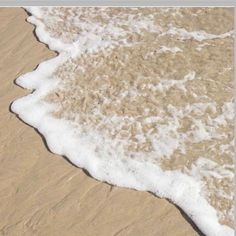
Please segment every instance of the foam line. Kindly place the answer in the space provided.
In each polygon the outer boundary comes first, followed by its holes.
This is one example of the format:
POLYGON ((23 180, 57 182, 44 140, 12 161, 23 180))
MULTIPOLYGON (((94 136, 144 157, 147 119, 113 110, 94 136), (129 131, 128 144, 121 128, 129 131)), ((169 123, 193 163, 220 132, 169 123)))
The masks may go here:
POLYGON ((58 56, 40 64, 36 70, 28 73, 20 77, 16 80, 17 84, 25 88, 35 90, 32 94, 28 95, 13 102, 11 109, 23 120, 27 123, 35 127, 44 137, 50 150, 54 153, 68 157, 73 163, 79 167, 84 168, 96 179, 107 182, 114 185, 145 191, 149 191, 160 197, 168 198, 184 210, 204 234, 211 236, 229 236, 235 233, 230 227, 219 224, 215 208, 211 207, 201 194, 201 184, 191 177, 178 171, 164 171, 160 168, 152 163, 140 162, 134 159, 110 158, 104 155, 103 159, 96 155, 94 142, 98 142, 105 146, 110 144, 103 143, 95 133, 90 137, 83 135, 78 135, 73 126, 69 121, 62 119, 57 119, 50 114, 55 108, 54 106, 45 102, 42 102, 42 98, 55 88, 58 84, 57 78, 53 74, 56 68, 68 59, 69 53, 74 46, 69 44, 65 44, 58 39, 52 38, 47 32, 41 21, 37 19, 41 13, 40 8, 30 7, 26 7, 27 11, 31 12, 32 16, 28 17, 28 21, 36 26, 36 33, 39 40, 48 45, 50 49, 59 52, 58 56))

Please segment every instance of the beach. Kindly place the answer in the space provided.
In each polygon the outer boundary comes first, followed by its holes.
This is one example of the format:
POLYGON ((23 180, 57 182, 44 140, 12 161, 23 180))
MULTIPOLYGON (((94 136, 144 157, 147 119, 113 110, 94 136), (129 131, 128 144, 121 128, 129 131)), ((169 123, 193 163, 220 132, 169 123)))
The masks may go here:
POLYGON ((0 29, 1 34, 0 47, 1 57, 0 62, 1 78, 0 97, 0 115, 1 119, 0 128, 0 180, 0 235, 73 235, 90 236, 97 235, 108 236, 112 235, 147 236, 181 236, 185 235, 192 236, 199 235, 181 211, 167 200, 158 198, 150 193, 112 186, 98 181, 92 178, 84 171, 72 164, 64 157, 51 153, 48 149, 43 137, 33 128, 21 121, 15 114, 10 111, 10 104, 16 99, 30 93, 14 84, 14 80, 19 76, 27 72, 34 70, 39 63, 56 56, 55 52, 49 50, 47 46, 38 41, 34 33, 34 26, 26 22, 27 14, 22 8, 0 8, 0 15, 1 24, 0 29))

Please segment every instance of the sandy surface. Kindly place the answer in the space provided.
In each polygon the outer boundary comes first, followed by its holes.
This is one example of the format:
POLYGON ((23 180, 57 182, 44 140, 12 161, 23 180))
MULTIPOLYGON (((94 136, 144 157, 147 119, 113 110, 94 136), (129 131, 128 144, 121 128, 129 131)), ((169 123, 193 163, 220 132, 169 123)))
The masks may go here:
POLYGON ((25 124, 9 111, 10 103, 17 98, 25 95, 28 91, 22 89, 14 84, 15 78, 35 68, 37 64, 54 56, 53 52, 49 51, 45 45, 38 42, 33 34, 33 26, 25 22, 26 14, 21 8, 1 8, 0 13, 0 32, 1 36, 0 45, 1 56, 0 61, 1 80, 0 95, 0 190, 0 235, 80 235, 84 236, 103 235, 124 235, 167 236, 198 235, 179 210, 167 201, 155 197, 148 193, 115 187, 96 181, 85 174, 82 170, 75 167, 63 158, 52 154, 48 151, 41 137, 36 131, 25 124))

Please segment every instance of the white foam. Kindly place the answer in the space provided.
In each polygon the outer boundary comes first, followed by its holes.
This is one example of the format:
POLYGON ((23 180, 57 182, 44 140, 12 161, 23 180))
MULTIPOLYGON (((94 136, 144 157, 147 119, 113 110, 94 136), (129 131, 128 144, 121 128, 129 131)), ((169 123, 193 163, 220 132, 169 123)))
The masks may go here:
POLYGON ((168 31, 162 34, 165 35, 174 35, 178 36, 181 40, 193 39, 199 41, 215 39, 222 39, 224 38, 233 36, 233 31, 231 31, 221 34, 218 35, 206 33, 205 31, 194 31, 190 32, 185 29, 181 28, 173 27, 174 26, 170 27, 168 31))
MULTIPOLYGON (((144 162, 133 159, 125 158, 119 145, 115 145, 114 149, 111 148, 112 143, 108 140, 104 140, 101 136, 94 131, 90 133, 82 133, 70 122, 66 120, 54 118, 50 113, 55 107, 45 102, 42 102, 42 98, 58 85, 57 79, 53 74, 56 68, 67 59, 75 48, 75 44, 65 44, 61 40, 53 38, 48 34, 43 23, 36 17, 42 17, 41 8, 31 7, 26 9, 34 15, 28 18, 30 22, 36 25, 36 33, 40 41, 49 45, 50 49, 58 51, 60 55, 55 58, 42 63, 35 71, 26 74, 18 78, 16 82, 21 86, 26 88, 35 90, 32 94, 16 100, 10 108, 21 117, 24 121, 38 129, 40 133, 44 135, 50 150, 55 153, 66 156, 76 165, 87 170, 96 179, 120 186, 139 190, 152 192, 158 196, 168 198, 183 209, 201 230, 205 234, 211 236, 228 236, 233 235, 234 231, 229 227, 219 223, 216 211, 205 199, 201 192, 201 183, 194 178, 179 171, 164 171, 156 165, 148 162, 144 162), (99 154, 96 149, 96 146, 102 146, 99 154)), ((89 35, 82 35, 79 42, 84 42, 81 46, 76 42, 77 54, 85 51, 87 47, 93 47, 97 49, 99 46, 104 47, 104 43, 89 35)), ((172 29, 168 34, 179 34, 187 38, 193 37, 200 41, 206 38, 217 38, 214 36, 203 33, 188 33, 183 30, 172 29)), ((170 146, 176 147, 176 140, 170 140, 167 136, 166 143, 156 143, 157 147, 163 150, 164 154, 168 155, 171 150, 170 146)), ((207 139, 208 135, 198 122, 198 128, 201 128, 202 132, 195 133, 196 139, 207 139)), ((194 78, 195 74, 192 72, 179 83, 183 83, 194 78)), ((224 113, 231 109, 229 104, 225 104, 224 113)), ((224 117, 219 117, 218 122, 223 122, 224 117)), ((157 118, 151 118, 146 121, 151 122, 157 118)), ((161 135, 165 135, 165 126, 161 135)), ((166 87, 177 85, 172 83, 166 87)), ((189 112, 190 108, 186 108, 185 112, 189 112)), ((173 112, 179 112, 170 107, 173 112)), ((142 27, 144 23, 139 23, 142 27)), ((217 37, 227 37, 225 35, 217 37)), ((184 111, 179 111, 180 115, 184 111)))

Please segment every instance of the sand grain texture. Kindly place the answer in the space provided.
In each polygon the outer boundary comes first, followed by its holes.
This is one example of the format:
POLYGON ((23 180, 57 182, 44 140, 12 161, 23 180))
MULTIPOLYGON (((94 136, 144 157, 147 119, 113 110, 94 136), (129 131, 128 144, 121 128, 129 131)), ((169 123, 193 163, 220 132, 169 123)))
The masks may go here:
POLYGON ((98 235, 107 236, 137 235, 154 236, 181 236, 186 235, 191 236, 198 235, 189 223, 184 219, 179 210, 167 201, 155 197, 148 193, 115 187, 97 181, 89 177, 80 169, 75 167, 63 158, 52 154, 46 148, 42 139, 38 133, 18 119, 9 110, 10 103, 29 92, 15 85, 13 81, 20 75, 33 70, 38 63, 53 57, 55 53, 49 51, 45 45, 37 41, 33 34, 33 26, 25 22, 27 15, 23 9, 17 8, 0 8, 0 32, 1 36, 0 43, 0 50, 1 54, 0 63, 1 78, 0 97, 0 178, 0 235, 7 235, 11 236, 18 235, 72 235, 91 236, 98 235))

